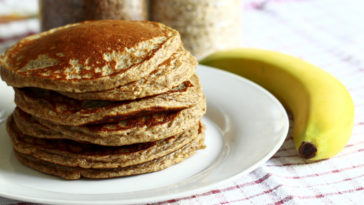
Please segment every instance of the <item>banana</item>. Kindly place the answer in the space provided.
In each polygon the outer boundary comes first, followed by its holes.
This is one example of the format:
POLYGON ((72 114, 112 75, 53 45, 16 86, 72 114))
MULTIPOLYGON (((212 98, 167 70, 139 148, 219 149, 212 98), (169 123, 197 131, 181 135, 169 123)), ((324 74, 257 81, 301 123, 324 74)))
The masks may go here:
POLYGON ((300 59, 290 56, 271 51, 255 49, 235 49, 215 53, 207 57, 200 62, 202 64, 215 67, 229 71, 242 76, 253 81, 265 88, 276 96, 288 110, 292 112, 294 118, 293 135, 294 143, 299 155, 311 161, 315 161, 329 158, 340 152, 347 143, 351 135, 354 121, 354 105, 351 97, 348 91, 340 81, 328 73, 300 59))

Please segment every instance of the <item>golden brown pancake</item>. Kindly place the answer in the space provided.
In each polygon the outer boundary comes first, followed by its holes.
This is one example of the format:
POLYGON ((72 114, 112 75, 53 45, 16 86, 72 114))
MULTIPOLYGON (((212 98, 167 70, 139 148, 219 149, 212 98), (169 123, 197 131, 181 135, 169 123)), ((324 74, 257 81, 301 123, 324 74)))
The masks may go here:
POLYGON ((116 146, 147 142, 159 140, 182 133, 194 126, 199 122, 206 110, 206 103, 204 98, 199 104, 193 107, 179 111, 172 111, 157 113, 150 115, 123 120, 113 123, 77 126, 68 126, 56 124, 49 121, 40 119, 25 113, 18 108, 13 113, 15 123, 23 133, 32 136, 37 136, 38 138, 59 139, 68 139, 103 145, 116 146))
POLYGON ((125 176, 135 175, 162 170, 167 168, 177 163, 181 162, 187 158, 193 155, 197 150, 205 148, 204 141, 204 135, 202 129, 197 138, 195 138, 192 142, 187 144, 181 148, 171 153, 159 158, 143 163, 135 165, 119 168, 111 168, 107 169, 103 168, 98 169, 94 168, 85 168, 65 166, 55 164, 38 159, 29 155, 23 154, 15 151, 17 157, 23 164, 41 172, 71 180, 71 179, 90 178, 98 179, 105 178, 111 178, 125 176))
POLYGON ((196 151, 205 147, 202 143, 202 141, 194 142, 170 154, 154 160, 145 163, 127 167, 110 169, 89 169, 74 167, 68 167, 54 164, 50 163, 16 152, 15 152, 17 157, 20 162, 27 166, 44 173, 60 177, 65 179, 72 180, 83 178, 101 179, 135 175, 158 171, 165 169, 175 164, 179 163, 193 155, 196 151))
POLYGON ((152 142, 121 146, 102 146, 88 143, 84 143, 71 140, 61 139, 50 139, 38 138, 35 136, 24 135, 20 129, 16 125, 10 116, 7 126, 7 130, 12 140, 14 148, 17 152, 28 155, 41 160, 52 163, 65 166, 87 168, 113 168, 124 167, 138 164, 153 160, 161 157, 177 150, 189 143, 197 137, 199 130, 203 130, 203 125, 199 123, 189 130, 177 136, 171 136, 166 139, 152 142))
POLYGON ((183 83, 171 91, 166 93, 133 101, 96 101, 78 100, 66 97, 56 92, 37 88, 15 88, 15 103, 24 111, 39 118, 63 125, 78 126, 91 123, 95 123, 119 121, 134 116, 139 116, 162 111, 171 110, 179 110, 190 107, 197 104, 201 100, 203 95, 200 83, 198 78, 195 74, 190 80, 183 83))
POLYGON ((12 86, 17 87, 34 87, 67 92, 85 92, 100 91, 115 88, 140 79, 148 75, 160 64, 169 58, 181 45, 180 37, 177 31, 157 22, 112 20, 102 20, 98 21, 88 21, 64 26, 24 38, 8 49, 0 58, 0 71, 2 79, 12 86))

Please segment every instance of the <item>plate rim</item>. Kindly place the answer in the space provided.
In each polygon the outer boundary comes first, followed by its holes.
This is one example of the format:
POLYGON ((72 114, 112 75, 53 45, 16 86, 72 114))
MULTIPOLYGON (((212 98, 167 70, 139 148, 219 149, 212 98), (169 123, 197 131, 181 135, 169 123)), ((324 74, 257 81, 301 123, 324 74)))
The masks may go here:
MULTIPOLYGON (((68 199, 48 199, 50 198, 43 199, 33 196, 33 198, 25 195, 18 196, 15 194, 11 194, 3 193, 0 188, 0 196, 3 197, 14 200, 26 201, 36 203, 68 204, 117 204, 140 203, 149 203, 166 201, 170 199, 179 199, 190 195, 202 193, 232 181, 245 175, 253 171, 261 166, 266 162, 277 152, 284 142, 288 134, 289 128, 289 120, 287 112, 280 101, 271 93, 261 86, 255 83, 250 80, 232 73, 216 68, 199 64, 197 67, 197 71, 203 69, 211 70, 214 72, 220 73, 229 77, 230 78, 234 78, 256 88, 262 92, 272 100, 281 110, 285 120, 286 121, 282 135, 272 149, 263 157, 257 161, 251 166, 235 175, 226 178, 217 182, 213 183, 200 187, 193 188, 183 191, 175 193, 157 195, 152 197, 142 198, 121 198, 113 200, 103 201, 99 200, 95 201, 84 201, 68 199)), ((88 195, 86 194, 76 194, 79 195, 88 195)), ((107 194, 99 194, 102 195, 109 195, 107 194)), ((163 188, 163 186, 158 188, 163 188)))

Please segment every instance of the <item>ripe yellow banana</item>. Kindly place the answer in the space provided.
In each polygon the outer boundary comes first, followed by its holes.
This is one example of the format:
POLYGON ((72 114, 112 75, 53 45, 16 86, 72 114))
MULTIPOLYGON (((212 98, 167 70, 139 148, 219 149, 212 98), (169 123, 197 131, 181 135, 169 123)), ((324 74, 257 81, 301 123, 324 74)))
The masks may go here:
POLYGON ((330 158, 342 150, 350 138, 353 126, 354 116, 354 105, 351 97, 349 93, 342 83, 331 75, 320 69, 312 65, 297 58, 275 52, 256 49, 236 49, 225 51, 217 52, 203 59, 200 63, 229 71, 242 76, 253 81, 267 89, 277 97, 287 109, 293 113, 294 120, 293 137, 296 148, 300 156, 313 161, 330 158))

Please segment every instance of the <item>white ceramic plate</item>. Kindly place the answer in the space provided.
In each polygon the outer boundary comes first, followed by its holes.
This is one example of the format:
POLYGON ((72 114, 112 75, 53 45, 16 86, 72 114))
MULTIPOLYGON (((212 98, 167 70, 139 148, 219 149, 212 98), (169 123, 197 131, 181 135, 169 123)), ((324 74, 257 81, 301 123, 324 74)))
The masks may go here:
MULTIPOLYGON (((223 183, 248 173, 264 163, 277 151, 283 142, 288 132, 288 118, 284 109, 277 99, 264 89, 245 79, 223 71, 202 66, 198 66, 197 72, 201 79, 204 91, 207 97, 207 113, 203 120, 207 127, 206 136, 206 149, 198 151, 194 156, 181 163, 162 171, 143 175, 105 180, 87 180, 67 181, 43 174, 21 165, 16 159, 12 151, 11 144, 5 129, 4 122, 0 128, 0 196, 32 202, 70 204, 116 204, 152 202, 182 197, 198 192, 206 191, 223 183)), ((6 102, 13 93, 10 88, 0 85, 1 98, 5 99, 0 104, 5 105, 7 114, 15 105, 6 102)))

